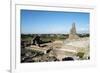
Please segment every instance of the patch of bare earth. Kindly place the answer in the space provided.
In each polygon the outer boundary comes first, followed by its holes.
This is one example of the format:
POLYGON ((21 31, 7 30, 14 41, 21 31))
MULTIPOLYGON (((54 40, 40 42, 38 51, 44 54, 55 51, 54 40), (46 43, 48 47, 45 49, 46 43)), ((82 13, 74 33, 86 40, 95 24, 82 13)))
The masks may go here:
POLYGON ((81 57, 76 54, 81 52, 84 53, 83 59, 87 59, 87 58, 89 55, 89 38, 79 38, 81 39, 71 40, 67 39, 63 41, 61 40, 57 40, 51 43, 49 43, 41 44, 41 47, 39 47, 35 45, 30 45, 32 46, 25 48, 28 49, 33 50, 34 52, 34 50, 44 53, 44 55, 43 56, 39 56, 32 59, 34 60, 41 61, 45 60, 46 61, 50 59, 51 62, 52 60, 58 58, 56 59, 61 60, 66 57, 71 57, 75 60, 79 60, 80 58, 78 57, 81 57))

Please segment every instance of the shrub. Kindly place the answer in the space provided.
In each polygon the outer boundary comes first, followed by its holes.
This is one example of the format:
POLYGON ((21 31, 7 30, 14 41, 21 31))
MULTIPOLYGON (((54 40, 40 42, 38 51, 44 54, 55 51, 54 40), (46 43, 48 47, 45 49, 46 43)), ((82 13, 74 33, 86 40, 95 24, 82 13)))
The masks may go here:
POLYGON ((79 58, 83 58, 84 54, 84 52, 79 52, 78 51, 77 56, 79 56, 79 58))

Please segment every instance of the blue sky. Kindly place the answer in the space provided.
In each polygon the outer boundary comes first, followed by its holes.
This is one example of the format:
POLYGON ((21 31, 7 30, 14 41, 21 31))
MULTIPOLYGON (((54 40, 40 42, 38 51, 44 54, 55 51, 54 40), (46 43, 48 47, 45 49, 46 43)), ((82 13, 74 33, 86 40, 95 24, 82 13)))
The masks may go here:
POLYGON ((90 14, 89 13, 75 12, 65 12, 47 11, 31 10, 21 10, 21 33, 28 34, 53 34, 51 33, 56 34, 65 34, 69 33, 71 27, 73 22, 75 22, 77 30, 77 33, 80 33, 89 32, 89 18, 90 14))

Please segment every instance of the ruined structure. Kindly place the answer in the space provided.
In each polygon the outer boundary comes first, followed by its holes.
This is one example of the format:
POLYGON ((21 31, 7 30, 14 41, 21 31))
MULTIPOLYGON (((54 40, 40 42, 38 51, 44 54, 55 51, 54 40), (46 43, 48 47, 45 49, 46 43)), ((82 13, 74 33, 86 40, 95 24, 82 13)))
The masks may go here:
POLYGON ((73 22, 72 27, 69 34, 69 39, 78 39, 79 37, 76 32, 75 22, 74 24, 73 22))

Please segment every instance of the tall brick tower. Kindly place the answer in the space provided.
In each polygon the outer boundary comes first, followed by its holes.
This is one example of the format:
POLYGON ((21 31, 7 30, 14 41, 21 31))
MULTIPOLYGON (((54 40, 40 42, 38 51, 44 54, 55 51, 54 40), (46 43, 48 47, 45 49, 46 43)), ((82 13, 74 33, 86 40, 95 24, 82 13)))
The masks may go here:
POLYGON ((69 39, 78 39, 80 37, 77 35, 75 23, 72 23, 72 27, 69 34, 69 39))

